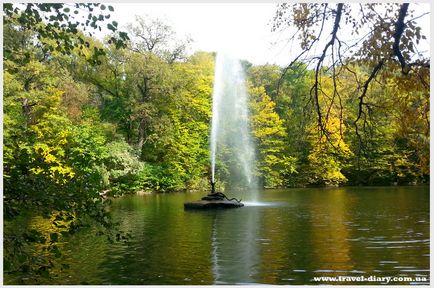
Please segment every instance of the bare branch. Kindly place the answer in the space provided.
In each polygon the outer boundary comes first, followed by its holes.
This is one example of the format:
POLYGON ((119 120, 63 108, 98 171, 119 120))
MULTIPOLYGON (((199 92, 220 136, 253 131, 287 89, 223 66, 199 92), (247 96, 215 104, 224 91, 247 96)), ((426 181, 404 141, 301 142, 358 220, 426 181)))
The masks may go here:
POLYGON ((382 67, 384 63, 384 60, 379 61, 372 71, 369 77, 365 82, 363 86, 363 90, 361 95, 359 97, 359 109, 358 116, 354 122, 355 126, 356 125, 359 120, 362 114, 364 102, 363 101, 364 97, 366 96, 367 90, 371 81, 374 79, 378 72, 382 67))
POLYGON ((355 133, 358 139, 359 144, 358 155, 358 163, 362 150, 362 137, 359 132, 359 128, 357 123, 360 119, 362 115, 364 115, 363 130, 366 131, 366 115, 363 110, 363 106, 367 104, 364 101, 364 96, 365 98, 370 83, 376 76, 378 72, 382 67, 385 61, 381 59, 381 61, 377 63, 377 64, 372 71, 369 77, 365 82, 363 86, 363 90, 361 95, 359 97, 359 108, 358 115, 355 121, 354 122, 355 129, 355 133))
POLYGON ((394 40, 393 47, 393 53, 398 59, 401 65, 402 71, 404 74, 408 74, 409 70, 405 60, 402 54, 399 46, 402 35, 404 31, 406 24, 405 26, 404 20, 407 14, 409 3, 403 3, 400 7, 398 18, 395 24, 395 32, 393 36, 394 40))
POLYGON ((325 4, 323 14, 320 31, 319 32, 317 36, 310 44, 308 48, 303 50, 290 64, 285 67, 279 80, 277 86, 277 94, 279 94, 280 88, 283 81, 284 77, 289 69, 292 68, 295 63, 306 53, 313 47, 314 43, 318 41, 320 38, 322 34, 326 18, 326 9, 328 5, 329 4, 325 4))
POLYGON ((423 17, 430 14, 430 12, 426 12, 409 20, 405 22, 405 26, 406 25, 411 22, 415 20, 423 17))
POLYGON ((340 21, 343 7, 343 3, 339 3, 337 6, 336 14, 332 32, 332 37, 330 41, 326 45, 323 50, 322 54, 319 59, 315 71, 315 82, 311 90, 314 92, 314 96, 317 114, 318 116, 318 122, 320 130, 326 134, 327 134, 326 128, 323 123, 322 119, 322 115, 319 101, 319 97, 318 93, 319 89, 319 74, 325 57, 330 46, 334 44, 339 26, 340 21))

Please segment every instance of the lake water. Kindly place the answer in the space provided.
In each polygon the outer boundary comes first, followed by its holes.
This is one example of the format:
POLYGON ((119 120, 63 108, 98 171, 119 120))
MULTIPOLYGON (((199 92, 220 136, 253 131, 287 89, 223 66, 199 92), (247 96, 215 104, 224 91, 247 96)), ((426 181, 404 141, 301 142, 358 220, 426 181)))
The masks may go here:
MULTIPOLYGON (((347 187, 343 188, 329 188, 270 190, 259 191, 259 204, 251 203, 240 209, 205 211, 184 211, 183 203, 200 199, 205 193, 179 193, 124 197, 113 201, 112 213, 124 231, 131 231, 133 238, 128 246, 120 243, 110 244, 103 237, 98 237, 89 231, 81 232, 71 238, 64 248, 70 268, 46 283, 67 284, 203 284, 350 284, 346 282, 315 282, 313 277, 324 276, 406 276, 415 278, 429 276, 429 187, 347 187)), ((351 282, 351 284, 380 284, 381 282, 365 282, 351 282)))

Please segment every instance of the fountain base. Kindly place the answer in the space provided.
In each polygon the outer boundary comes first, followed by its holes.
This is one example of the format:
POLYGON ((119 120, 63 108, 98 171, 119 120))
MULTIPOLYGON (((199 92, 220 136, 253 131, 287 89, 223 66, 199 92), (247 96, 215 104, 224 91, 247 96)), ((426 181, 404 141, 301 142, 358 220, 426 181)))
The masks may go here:
POLYGON ((225 208, 223 209, 232 208, 237 208, 245 206, 241 201, 234 198, 230 199, 227 198, 226 195, 220 192, 215 192, 210 194, 209 194, 198 201, 184 203, 184 209, 214 209, 225 208))

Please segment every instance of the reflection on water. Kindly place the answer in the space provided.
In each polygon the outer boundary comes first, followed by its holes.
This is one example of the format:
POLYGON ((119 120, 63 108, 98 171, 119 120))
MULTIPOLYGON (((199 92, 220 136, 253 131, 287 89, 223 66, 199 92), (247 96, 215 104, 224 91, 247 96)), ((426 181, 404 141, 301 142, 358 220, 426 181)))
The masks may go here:
POLYGON ((260 220, 260 214, 257 210, 245 207, 243 212, 238 209, 223 211, 214 211, 212 230, 212 267, 214 278, 213 284, 231 284, 252 283, 256 282, 255 277, 260 261, 257 241, 258 237, 258 232, 257 228, 260 220))
POLYGON ((281 203, 265 202, 255 202, 243 201, 243 203, 246 207, 253 206, 277 206, 281 203))
MULTIPOLYGON (((429 187, 377 187, 373 188, 296 189, 261 191, 259 203, 251 203, 240 209, 209 211, 183 211, 183 202, 199 199, 201 194, 176 194, 127 197, 115 200, 113 206, 113 215, 120 223, 122 230, 132 232, 134 238, 129 245, 112 244, 88 231, 75 235, 65 244, 66 260, 72 267, 46 283, 67 284, 216 284, 237 284, 252 283, 275 284, 313 284, 312 279, 316 276, 425 276, 429 276, 429 187)), ((13 281, 6 278, 6 283, 13 281)))

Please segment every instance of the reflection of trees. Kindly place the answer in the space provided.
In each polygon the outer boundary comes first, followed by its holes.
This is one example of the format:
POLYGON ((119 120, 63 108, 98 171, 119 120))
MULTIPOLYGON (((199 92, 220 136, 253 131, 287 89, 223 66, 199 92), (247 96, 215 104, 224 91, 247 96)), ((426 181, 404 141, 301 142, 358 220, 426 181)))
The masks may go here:
MULTIPOLYGON (((318 270, 348 271, 353 269, 353 262, 351 258, 350 249, 351 242, 349 242, 350 234, 349 228, 346 224, 348 220, 348 210, 352 204, 351 194, 342 189, 338 189, 327 193, 312 193, 310 211, 312 215, 315 215, 315 221, 312 225, 311 234, 313 255, 312 256, 318 270)), ((342 275, 342 271, 336 274, 342 275)))
POLYGON ((132 231, 133 239, 129 245, 120 247, 115 245, 115 249, 100 266, 100 276, 112 284, 211 284, 212 280, 210 257, 210 235, 211 219, 199 213, 186 213, 183 209, 179 209, 183 204, 185 195, 157 195, 149 197, 133 197, 120 201, 115 210, 115 218, 121 221, 121 229, 132 231))
POLYGON ((285 208, 286 214, 282 215, 282 209, 264 209, 264 224, 261 228, 261 234, 266 236, 266 245, 262 245, 261 253, 262 263, 260 278, 262 283, 273 283, 304 284, 309 283, 317 270, 352 270, 353 266, 350 253, 349 232, 346 226, 347 209, 351 208, 352 198, 342 190, 332 191, 308 190, 303 191, 293 190, 287 194, 291 207, 285 208))
POLYGON ((291 252, 295 251, 292 246, 297 242, 297 234, 293 233, 293 228, 296 221, 293 217, 281 217, 281 211, 278 209, 266 209, 264 212, 264 224, 260 227, 261 233, 260 245, 261 263, 259 278, 259 282, 264 283, 279 283, 281 278, 285 278, 285 270, 295 270, 291 252))
MULTIPOLYGON (((260 227, 261 243, 260 251, 262 260, 259 278, 259 282, 272 284, 284 282, 293 280, 282 280, 285 279, 295 279, 293 270, 306 269, 309 257, 305 253, 309 254, 309 246, 310 238, 307 236, 310 230, 310 226, 307 218, 299 214, 290 212, 286 215, 282 215, 282 209, 271 208, 269 209, 264 209, 264 214, 263 218, 264 224, 260 227)), ((303 272, 296 277, 304 278, 303 272)), ((298 199, 292 199, 297 203, 298 199)))
MULTIPOLYGON (((397 276, 402 273, 413 277, 417 274, 427 275, 429 267, 429 222, 427 218, 429 207, 429 195, 426 187, 368 188, 354 188, 286 190, 284 194, 279 190, 276 200, 287 206, 245 207, 240 209, 212 211, 185 211, 181 208, 184 201, 198 198, 195 194, 155 195, 148 197, 125 197, 113 203, 113 219, 120 221, 120 228, 125 231, 132 231, 133 238, 129 246, 118 243, 109 244, 104 237, 94 235, 96 230, 88 228, 68 237, 68 243, 60 244, 63 255, 60 262, 70 264, 70 269, 54 269, 55 278, 45 280, 46 284, 228 284, 254 283, 275 284, 309 284, 313 276, 324 275, 352 275, 362 270, 366 275, 387 276, 397 276)), ((48 219, 28 217, 16 229, 37 229, 47 234, 54 231, 48 219)), ((43 244, 36 248, 34 253, 42 253, 43 244)))
POLYGON ((420 220, 425 219, 429 208, 429 195, 426 191, 426 187, 405 187, 387 188, 377 187, 375 188, 359 188, 359 193, 363 193, 363 197, 358 196, 357 203, 348 210, 351 222, 350 233, 353 240, 350 251, 353 259, 357 259, 357 265, 354 269, 366 271, 379 276, 389 276, 401 274, 406 274, 414 277, 419 272, 407 273, 401 272, 401 267, 416 267, 413 269, 429 269, 429 258, 422 255, 429 255, 429 242, 422 242, 429 239, 429 223, 420 220))

